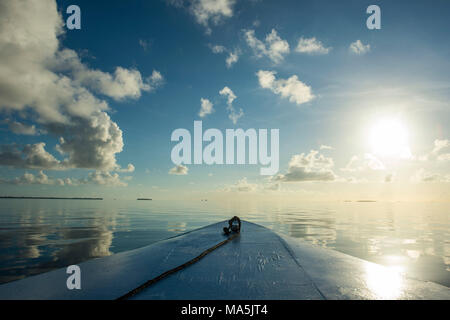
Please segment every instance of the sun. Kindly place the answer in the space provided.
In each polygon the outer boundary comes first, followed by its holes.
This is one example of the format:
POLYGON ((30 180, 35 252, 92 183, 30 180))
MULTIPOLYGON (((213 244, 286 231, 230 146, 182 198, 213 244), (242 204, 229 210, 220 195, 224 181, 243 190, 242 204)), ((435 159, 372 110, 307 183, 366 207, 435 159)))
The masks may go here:
POLYGON ((400 120, 393 118, 389 119, 381 119, 374 124, 371 129, 369 139, 373 154, 383 157, 387 157, 400 159, 401 158, 410 158, 411 154, 409 146, 408 135, 407 129, 400 120))

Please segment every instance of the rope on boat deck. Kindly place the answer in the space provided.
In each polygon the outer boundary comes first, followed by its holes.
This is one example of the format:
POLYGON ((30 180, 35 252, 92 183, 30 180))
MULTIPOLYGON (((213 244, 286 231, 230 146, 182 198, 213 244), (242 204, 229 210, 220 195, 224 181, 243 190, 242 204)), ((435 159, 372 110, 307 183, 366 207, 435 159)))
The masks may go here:
POLYGON ((141 292, 143 290, 166 277, 179 271, 199 261, 208 254, 231 241, 240 235, 241 221, 237 216, 235 216, 228 221, 230 227, 224 227, 224 234, 229 235, 234 231, 233 235, 232 235, 225 240, 202 252, 201 254, 185 263, 167 271, 154 278, 147 281, 141 285, 133 289, 127 293, 116 299, 117 300, 125 300, 130 298, 141 292))

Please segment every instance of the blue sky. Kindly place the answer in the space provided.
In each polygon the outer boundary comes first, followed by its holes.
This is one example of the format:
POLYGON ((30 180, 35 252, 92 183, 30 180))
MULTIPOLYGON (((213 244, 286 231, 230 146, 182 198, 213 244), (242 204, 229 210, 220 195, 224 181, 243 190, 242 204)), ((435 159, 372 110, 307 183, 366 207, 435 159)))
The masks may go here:
POLYGON ((327 199, 368 198, 411 199, 419 192, 426 199, 449 200, 448 183, 450 179, 449 104, 450 82, 448 1, 255 1, 107 1, 57 1, 48 0, 38 3, 6 1, 0 17, 1 24, 17 25, 0 32, 0 54, 5 62, 0 71, 1 114, 0 193, 8 195, 98 195, 108 197, 152 196, 156 198, 222 196, 229 191, 244 196, 300 197, 327 199), (280 129, 280 172, 272 177, 260 176, 258 165, 191 165, 179 175, 168 174, 174 166, 170 159, 172 130, 179 128, 193 129, 193 120, 203 120, 203 128, 251 128, 280 129), (69 30, 59 25, 68 17, 64 10, 73 3, 81 8, 81 30, 69 30), (381 7, 381 30, 368 30, 366 8, 373 3, 381 7), (229 117, 226 98, 218 93, 226 86, 237 96, 232 105, 236 111, 243 110, 243 115, 234 123, 229 117), (409 155, 393 154, 375 144, 385 145, 397 140, 391 147, 408 149, 409 155), (215 112, 199 117, 202 97, 212 103, 215 112), (259 71, 271 72, 276 80, 263 87, 259 71), (231 53, 238 57, 230 66, 225 62, 231 53), (305 97, 301 89, 309 91, 311 98, 305 97), (299 39, 304 39, 303 50, 299 49, 299 39), (107 144, 101 142, 106 131, 107 144), (293 87, 285 84, 289 78, 293 87))

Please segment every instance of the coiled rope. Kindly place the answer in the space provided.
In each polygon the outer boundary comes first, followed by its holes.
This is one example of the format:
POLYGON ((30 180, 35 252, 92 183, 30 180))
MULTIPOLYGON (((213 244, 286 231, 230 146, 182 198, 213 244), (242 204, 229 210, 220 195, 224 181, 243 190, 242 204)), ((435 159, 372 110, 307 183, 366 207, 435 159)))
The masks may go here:
POLYGON ((225 235, 230 235, 233 231, 234 233, 225 240, 204 251, 199 255, 185 263, 167 271, 154 278, 147 281, 141 285, 135 288, 115 300, 125 300, 131 298, 145 289, 166 277, 179 271, 197 262, 210 253, 220 247, 231 241, 240 235, 241 220, 236 216, 229 220, 229 228, 224 228, 225 235), (234 222, 238 222, 238 228, 237 226, 234 222))

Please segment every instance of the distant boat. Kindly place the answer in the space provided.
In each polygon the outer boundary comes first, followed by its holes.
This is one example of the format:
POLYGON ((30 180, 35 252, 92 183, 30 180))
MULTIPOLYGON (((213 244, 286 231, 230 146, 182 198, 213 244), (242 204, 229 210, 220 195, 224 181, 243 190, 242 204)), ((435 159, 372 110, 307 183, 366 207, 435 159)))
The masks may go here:
POLYGON ((143 200, 150 201, 153 199, 149 198, 137 198, 137 200, 143 200))

